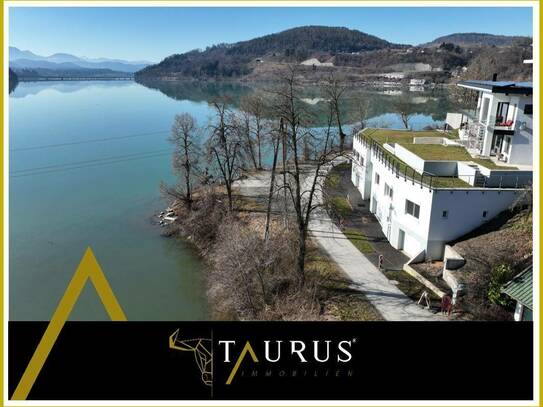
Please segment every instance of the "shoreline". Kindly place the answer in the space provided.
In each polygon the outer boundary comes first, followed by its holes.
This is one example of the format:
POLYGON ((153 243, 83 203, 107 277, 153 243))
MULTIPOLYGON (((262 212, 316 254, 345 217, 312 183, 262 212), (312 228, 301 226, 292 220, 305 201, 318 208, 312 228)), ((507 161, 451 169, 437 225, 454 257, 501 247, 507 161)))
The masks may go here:
MULTIPOLYGON (((299 320, 382 320, 381 316, 360 292, 352 288, 352 284, 348 277, 312 237, 308 241, 308 279, 312 281, 309 292, 305 288, 293 297, 281 298, 281 294, 275 299, 268 299, 266 309, 248 318, 238 314, 231 308, 231 303, 236 301, 240 291, 233 289, 225 292, 223 287, 224 259, 224 243, 220 240, 224 234, 234 240, 244 236, 255 236, 254 256, 258 257, 259 245, 264 228, 264 219, 262 204, 256 191, 260 188, 266 188, 263 181, 270 172, 265 170, 246 174, 236 187, 236 201, 234 213, 229 214, 223 213, 223 218, 218 223, 207 222, 216 226, 212 233, 216 239, 202 239, 198 231, 192 227, 192 214, 178 204, 169 206, 176 211, 178 220, 167 226, 164 236, 178 238, 194 248, 202 262, 206 289, 205 295, 209 305, 209 311, 213 320, 299 320), (230 234, 235 229, 237 236, 230 234), (284 301, 292 303, 285 306, 284 301), (255 183, 256 176, 260 179, 255 183), (299 302, 303 305, 295 306, 299 302)), ((281 225, 280 215, 276 213, 271 218, 272 235, 282 236, 285 232, 281 225)), ((279 239, 288 245, 289 231, 287 235, 279 239)), ((209 218, 215 218, 216 211, 209 212, 209 218)), ((272 237, 269 245, 277 245, 272 237)))
MULTIPOLYGON (((272 80, 268 78, 250 77, 228 78, 205 78, 183 77, 160 76, 151 78, 146 77, 142 78, 134 77, 135 82, 145 86, 146 83, 166 83, 170 82, 189 83, 206 83, 229 84, 260 84, 276 84, 281 82, 278 80, 272 80)), ((373 80, 358 79, 354 80, 344 80, 348 85, 361 85, 379 87, 406 87, 415 86, 406 82, 398 81, 397 82, 381 80, 373 80)), ((423 87, 425 90, 435 88, 448 88, 455 85, 453 82, 429 82, 423 85, 415 85, 418 87, 423 87)), ((305 85, 319 85, 323 78, 302 78, 301 83, 305 85)))

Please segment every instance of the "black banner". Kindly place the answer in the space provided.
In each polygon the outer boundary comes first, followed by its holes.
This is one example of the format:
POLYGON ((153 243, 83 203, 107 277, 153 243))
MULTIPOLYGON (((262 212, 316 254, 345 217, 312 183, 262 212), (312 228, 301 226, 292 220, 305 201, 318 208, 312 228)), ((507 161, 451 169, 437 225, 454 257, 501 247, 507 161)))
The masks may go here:
MULTIPOLYGON (((533 396, 533 323, 461 322, 398 323, 387 322, 67 322, 52 349, 28 395, 29 400, 51 399, 66 400, 106 400, 285 399, 418 400, 530 400, 533 396)), ((48 322, 9 322, 9 396, 13 394, 47 326, 48 322)))

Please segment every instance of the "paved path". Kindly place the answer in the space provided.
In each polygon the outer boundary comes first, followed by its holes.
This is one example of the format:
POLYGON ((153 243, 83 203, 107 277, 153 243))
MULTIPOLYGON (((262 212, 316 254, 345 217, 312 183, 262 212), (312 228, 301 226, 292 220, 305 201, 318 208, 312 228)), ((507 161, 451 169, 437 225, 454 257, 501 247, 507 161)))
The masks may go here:
POLYGON ((409 257, 393 247, 387 239, 375 215, 369 211, 370 201, 364 201, 360 192, 351 181, 351 169, 340 172, 340 181, 334 192, 340 196, 347 197, 352 206, 352 211, 344 216, 344 224, 345 228, 353 228, 361 232, 374 249, 373 253, 363 253, 375 267, 379 262, 379 255, 383 255, 383 265, 386 271, 395 270, 403 270, 404 265, 409 259, 409 257))
MULTIPOLYGON (((352 287, 362 292, 372 304, 378 310, 385 320, 392 321, 436 321, 446 319, 429 311, 416 304, 393 284, 372 264, 370 260, 353 245, 333 222, 323 208, 318 208, 313 214, 309 227, 312 236, 353 282, 352 287)), ((316 203, 322 202, 322 194, 319 190, 315 195, 316 203)), ((308 184, 310 179, 305 179, 308 184)))
MULTIPOLYGON (((329 217, 325 209, 319 208, 313 212, 309 227, 311 234, 320 245, 352 281, 352 288, 362 292, 366 297, 385 319, 391 321, 432 321, 445 320, 440 315, 436 315, 416 304, 385 277, 370 260, 351 243, 329 217)), ((237 182, 236 186, 242 194, 252 196, 267 195, 270 178, 270 172, 260 172, 250 175, 244 180, 237 182)), ((314 204, 322 203, 322 191, 316 190, 314 204)), ((303 190, 309 190, 309 186, 313 176, 308 176, 304 182, 303 190)), ((343 160, 339 160, 334 164, 336 165, 343 160)), ((331 165, 327 170, 332 169, 331 165)))

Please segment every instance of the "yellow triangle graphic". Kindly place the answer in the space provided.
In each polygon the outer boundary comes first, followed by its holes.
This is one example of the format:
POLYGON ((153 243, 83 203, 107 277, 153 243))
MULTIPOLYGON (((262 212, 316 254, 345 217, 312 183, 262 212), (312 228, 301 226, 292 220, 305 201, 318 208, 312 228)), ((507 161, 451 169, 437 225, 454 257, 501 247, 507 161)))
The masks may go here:
POLYGON ((47 327, 45 332, 36 349, 12 396, 12 400, 26 400, 29 393, 49 354, 80 295, 88 279, 94 286, 111 320, 116 321, 127 321, 126 317, 109 284, 90 247, 86 251, 75 273, 57 307, 47 327))

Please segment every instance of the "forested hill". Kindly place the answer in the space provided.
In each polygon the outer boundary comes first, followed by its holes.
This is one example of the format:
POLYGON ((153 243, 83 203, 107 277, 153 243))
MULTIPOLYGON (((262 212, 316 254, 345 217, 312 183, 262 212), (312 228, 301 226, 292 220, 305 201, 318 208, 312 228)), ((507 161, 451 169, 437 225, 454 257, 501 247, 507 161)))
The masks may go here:
POLYGON ((392 48, 403 48, 407 46, 390 43, 382 39, 362 32, 341 27, 307 26, 287 30, 282 32, 232 44, 221 44, 210 47, 203 51, 196 50, 181 54, 176 54, 168 57, 158 64, 147 67, 136 74, 138 78, 174 77, 178 76, 191 77, 234 77, 246 75, 252 71, 252 64, 262 61, 279 62, 299 62, 305 59, 316 56, 320 59, 325 60, 338 53, 354 53, 392 48))
POLYGON ((429 43, 421 45, 426 47, 439 46, 444 43, 452 43, 452 44, 466 47, 475 46, 498 46, 496 47, 512 45, 516 42, 528 40, 528 37, 516 36, 495 35, 484 33, 455 33, 449 35, 443 36, 436 39, 429 43))
POLYGON ((230 54, 235 55, 249 55, 253 56, 265 54, 271 52, 279 53, 289 51, 290 54, 302 58, 308 57, 308 53, 320 51, 333 53, 342 52, 356 52, 373 50, 393 47, 394 45, 385 40, 379 38, 362 32, 341 27, 309 26, 290 29, 279 33, 268 35, 247 41, 237 43, 232 46, 230 50, 230 54))
POLYGON ((274 80, 276 70, 286 63, 304 63, 303 76, 309 82, 317 82, 331 70, 338 71, 353 81, 364 80, 367 76, 400 71, 407 77, 421 77, 436 83, 447 81, 463 72, 473 79, 490 79, 494 73, 510 80, 530 80, 532 66, 524 64, 522 60, 531 58, 532 38, 473 33, 458 33, 438 38, 428 44, 416 46, 395 44, 363 32, 340 27, 306 26, 287 30, 282 32, 232 44, 222 44, 211 46, 204 50, 196 50, 170 56, 158 64, 149 66, 136 73, 136 79, 142 83, 157 79, 215 79, 242 78, 246 80, 274 80))
POLYGON ((18 83, 18 77, 16 73, 10 68, 9 69, 9 93, 10 93, 14 90, 18 83))

